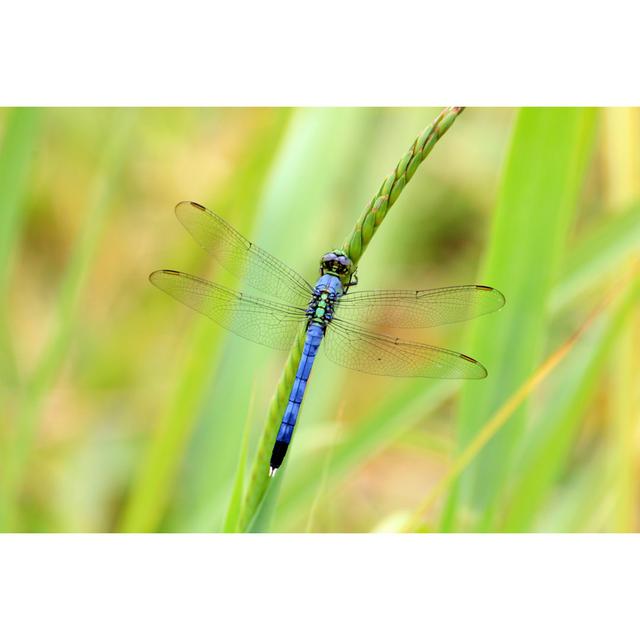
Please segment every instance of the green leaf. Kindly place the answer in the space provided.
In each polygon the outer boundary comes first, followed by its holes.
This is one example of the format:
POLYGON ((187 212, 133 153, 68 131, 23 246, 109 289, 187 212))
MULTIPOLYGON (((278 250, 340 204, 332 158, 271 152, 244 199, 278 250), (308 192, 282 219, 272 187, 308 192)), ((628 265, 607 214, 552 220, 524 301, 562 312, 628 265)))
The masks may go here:
MULTIPOLYGON (((534 370, 540 361, 547 333, 548 313, 552 285, 557 276, 591 149, 595 122, 595 110, 534 108, 519 112, 497 202, 487 259, 480 281, 500 289, 506 295, 507 307, 498 315, 477 320, 471 336, 469 353, 484 363, 489 371, 488 379, 479 383, 467 383, 463 390, 459 422, 460 446, 464 447, 488 418, 534 370)), ((502 498, 515 452, 521 439, 527 413, 526 405, 516 413, 464 474, 460 481, 461 494, 454 493, 448 506, 444 528, 454 527, 456 513, 463 509, 471 529, 492 530, 497 506, 502 498)))
POLYGON ((236 474, 223 528, 224 533, 230 533, 237 532, 239 529, 242 501, 244 494, 245 477, 248 449, 250 427, 251 423, 250 418, 252 413, 251 408, 254 403, 250 403, 242 441, 236 474))
POLYGON ((604 363, 632 311, 637 307, 640 291, 640 282, 631 285, 618 303, 600 316, 594 327, 590 327, 570 356, 554 375, 554 388, 559 388, 562 380, 562 393, 549 393, 543 410, 533 424, 517 466, 519 472, 500 528, 513 532, 531 531, 541 507, 566 463, 582 417, 593 398, 604 372, 604 363))
MULTIPOLYGON (((174 495, 174 487, 188 451, 188 446, 206 410, 209 387, 224 359, 224 347, 228 338, 222 330, 207 319, 192 313, 192 329, 183 360, 173 373, 176 382, 171 395, 163 406, 156 426, 138 467, 119 525, 121 532, 151 532, 159 528, 174 495)), ((248 217, 254 213, 263 185, 271 172, 273 152, 280 144, 289 124, 290 112, 281 110, 260 134, 250 140, 251 148, 247 161, 224 192, 217 195, 215 208, 235 205, 236 210, 248 217), (242 184, 243 188, 238 196, 238 184, 242 184)), ((213 474, 219 484, 220 471, 227 472, 228 462, 233 460, 234 447, 221 442, 213 451, 205 451, 206 459, 203 463, 203 473, 213 474)), ((230 435, 236 438, 239 447, 242 429, 232 427, 230 435)), ((227 393, 227 402, 232 401, 239 407, 247 406, 239 396, 237 401, 227 393)), ((177 234, 181 232, 179 223, 174 219, 177 234)), ((211 530, 208 523, 202 530, 211 530)), ((175 313, 179 313, 178 307, 172 307, 175 313)), ((193 252, 200 251, 194 244, 193 252)), ((186 200, 190 194, 184 194, 186 200)), ((193 510, 193 504, 187 504, 193 510)))
MULTIPOLYGON (((462 110, 461 108, 450 108, 442 111, 430 126, 426 128, 401 159, 394 172, 387 177, 365 211, 357 221, 354 228, 344 241, 343 250, 347 252, 354 263, 358 263, 374 233, 384 218, 380 213, 386 213, 402 192, 417 165, 413 163, 411 175, 405 172, 415 156, 423 159, 427 156, 435 143, 448 129, 462 110), (382 195, 389 195, 389 205, 385 208, 380 208, 378 198, 382 195)), ((270 484, 267 474, 268 455, 275 439, 281 417, 286 406, 287 397, 292 384, 302 347, 303 334, 301 333, 289 356, 269 411, 250 478, 242 520, 245 527, 252 521, 270 484)), ((279 473, 279 482, 282 481, 284 470, 279 473)), ((336 171, 337 163, 333 163, 332 170, 336 171)))
POLYGON ((601 289, 602 283, 611 278, 626 261, 637 254, 640 241, 640 204, 636 204, 617 214, 603 216, 593 228, 567 254, 561 269, 560 283, 554 289, 550 302, 553 312, 564 307, 586 292, 601 289))
MULTIPOLYGON (((305 258, 306 269, 300 270, 305 274, 317 272, 317 256, 334 245, 326 236, 327 218, 322 214, 355 160, 354 155, 365 140, 369 122, 361 117, 359 110, 304 110, 299 113, 291 137, 273 177, 273 182, 265 196, 263 214, 273 219, 270 230, 271 242, 268 247, 293 245, 297 253, 305 258), (305 211, 304 215, 292 220, 287 211, 305 211), (328 168, 325 163, 329 155, 333 158, 328 168)), ((289 387, 281 381, 275 391, 276 400, 269 407, 266 423, 259 441, 251 472, 241 525, 245 530, 254 519, 268 488, 271 499, 261 509, 259 526, 265 529, 267 520, 273 512, 273 501, 287 469, 286 465, 279 470, 275 482, 268 477, 269 457, 288 397, 289 387)), ((295 375, 298 355, 294 348, 285 363, 286 376, 290 379, 295 375)), ((301 351, 304 335, 300 335, 295 347, 301 351)), ((301 418, 309 417, 306 398, 301 418)))

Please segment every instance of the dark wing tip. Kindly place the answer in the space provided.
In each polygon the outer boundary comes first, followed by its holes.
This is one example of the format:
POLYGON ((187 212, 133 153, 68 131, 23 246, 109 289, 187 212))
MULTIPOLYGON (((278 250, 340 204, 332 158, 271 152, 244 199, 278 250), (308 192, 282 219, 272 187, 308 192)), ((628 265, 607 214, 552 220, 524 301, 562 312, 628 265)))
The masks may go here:
POLYGON ((495 294, 500 302, 500 304, 495 310, 502 308, 506 303, 506 299, 503 293, 496 288, 485 285, 475 285, 476 289, 486 291, 495 294))
POLYGON ((180 271, 165 269, 160 269, 162 270, 157 270, 148 275, 149 281, 156 286, 158 286, 158 281, 163 277, 161 276, 166 275, 175 276, 180 275, 180 271))
POLYGON ((472 379, 482 379, 487 377, 488 373, 484 365, 475 359, 471 357, 464 354, 459 354, 459 357, 474 365, 474 372, 478 374, 473 376, 472 375, 472 379))
POLYGON ((179 217, 179 212, 188 209, 193 208, 197 209, 201 211, 206 211, 206 207, 198 203, 192 201, 188 201, 184 200, 177 203, 174 210, 177 216, 179 217))
POLYGON ((149 274, 148 279, 151 284, 155 286, 157 286, 158 277, 162 272, 162 270, 157 270, 149 274))

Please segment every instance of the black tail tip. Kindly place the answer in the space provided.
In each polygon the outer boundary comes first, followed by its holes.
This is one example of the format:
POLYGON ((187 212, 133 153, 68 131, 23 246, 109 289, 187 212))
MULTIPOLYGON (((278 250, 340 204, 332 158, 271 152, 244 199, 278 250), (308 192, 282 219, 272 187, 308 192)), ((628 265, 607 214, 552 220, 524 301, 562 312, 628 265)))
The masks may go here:
POLYGON ((276 441, 273 448, 270 461, 270 475, 273 476, 277 470, 281 465, 284 459, 289 443, 280 441, 276 441))

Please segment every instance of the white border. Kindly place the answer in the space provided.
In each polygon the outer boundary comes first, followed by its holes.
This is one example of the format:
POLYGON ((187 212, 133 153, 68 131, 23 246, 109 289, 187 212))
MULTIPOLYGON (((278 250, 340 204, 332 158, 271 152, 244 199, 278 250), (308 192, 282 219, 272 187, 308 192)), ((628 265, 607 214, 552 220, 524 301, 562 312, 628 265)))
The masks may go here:
POLYGON ((0 538, 2 629, 5 638, 323 638, 617 638, 637 637, 637 577, 640 567, 640 537, 615 535, 483 535, 253 535, 238 536, 208 535, 71 535, 7 536, 0 538))
POLYGON ((444 2, 409 0, 354 2, 330 0, 316 4, 277 0, 262 2, 248 0, 167 3, 113 0, 107 3, 60 0, 54 3, 23 0, 4 4, 0 16, 1 104, 88 105, 448 105, 640 104, 640 85, 637 81, 637 9, 629 1, 566 3, 538 0, 534 3, 492 0, 444 2))

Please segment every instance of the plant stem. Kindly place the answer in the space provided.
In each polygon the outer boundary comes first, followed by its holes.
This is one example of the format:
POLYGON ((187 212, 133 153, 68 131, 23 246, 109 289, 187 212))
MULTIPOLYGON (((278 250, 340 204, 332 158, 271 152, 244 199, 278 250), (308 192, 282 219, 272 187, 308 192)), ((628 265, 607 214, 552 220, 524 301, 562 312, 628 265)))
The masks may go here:
POLYGON ((368 207, 357 221, 350 235, 346 238, 342 248, 356 266, 374 234, 386 216, 387 212, 395 202, 406 185, 414 175, 418 167, 431 151, 437 142, 450 127, 465 107, 450 107, 443 110, 432 123, 418 137, 413 144, 399 161, 394 171, 386 177, 378 191, 371 201, 368 207))
MULTIPOLYGON (((441 112, 432 123, 418 137, 401 159, 394 170, 384 181, 367 208, 357 221, 352 232, 346 239, 342 247, 356 266, 377 229, 394 203, 421 163, 463 110, 463 107, 448 107, 441 112)), ((270 454, 278 431, 301 355, 306 333, 306 326, 300 330, 290 353, 270 406, 266 423, 260 439, 240 517, 239 531, 247 531, 269 487, 268 471, 270 454)), ((279 473, 283 474, 284 468, 280 468, 279 473)))

